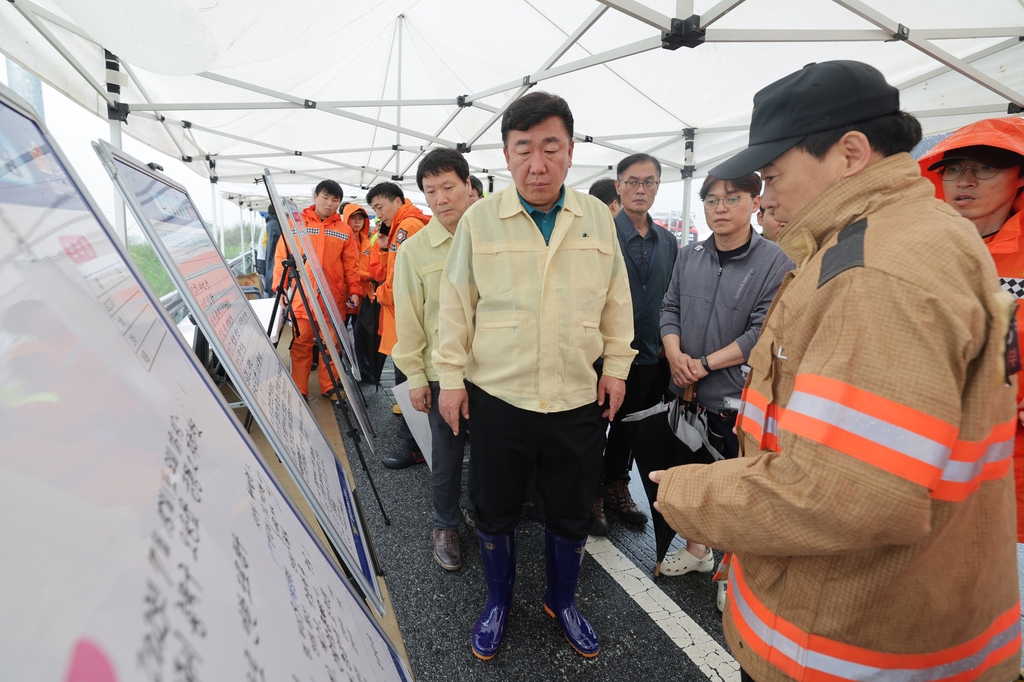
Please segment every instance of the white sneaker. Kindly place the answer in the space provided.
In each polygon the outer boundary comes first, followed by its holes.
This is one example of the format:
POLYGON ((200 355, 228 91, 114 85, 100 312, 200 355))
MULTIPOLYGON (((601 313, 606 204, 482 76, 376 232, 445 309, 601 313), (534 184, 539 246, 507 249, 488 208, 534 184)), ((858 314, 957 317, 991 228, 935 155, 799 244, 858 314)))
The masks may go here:
POLYGON ((703 558, 699 559, 688 552, 686 548, 681 548, 666 556, 660 567, 660 573, 669 576, 678 576, 694 571, 705 573, 714 569, 714 558, 712 548, 707 547, 707 553, 703 558))
POLYGON ((720 612, 724 612, 727 594, 727 580, 717 581, 717 607, 720 612))

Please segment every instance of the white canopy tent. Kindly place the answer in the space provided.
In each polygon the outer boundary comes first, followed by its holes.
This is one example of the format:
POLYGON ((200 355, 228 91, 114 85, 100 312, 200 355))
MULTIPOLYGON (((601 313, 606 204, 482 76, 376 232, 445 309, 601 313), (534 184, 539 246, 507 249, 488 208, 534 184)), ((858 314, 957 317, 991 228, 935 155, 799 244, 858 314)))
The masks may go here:
POLYGON ((123 131, 172 156, 231 192, 253 192, 252 181, 267 166, 293 191, 306 193, 317 180, 331 176, 361 198, 363 188, 386 179, 414 188, 416 162, 431 146, 444 145, 464 149, 473 171, 498 189, 510 183, 501 149, 499 121, 507 105, 534 87, 565 96, 575 114, 576 149, 568 183, 583 190, 629 153, 645 150, 662 160, 664 182, 688 182, 745 146, 753 93, 770 82, 813 61, 844 58, 870 62, 901 88, 901 105, 921 118, 926 135, 951 130, 977 119, 1020 112, 1024 102, 1024 0, 643 0, 382 0, 326 3, 319 0, 179 0, 173 4, 150 0, 10 0, 0 5, 0 51, 97 115, 110 118, 113 143, 123 131))

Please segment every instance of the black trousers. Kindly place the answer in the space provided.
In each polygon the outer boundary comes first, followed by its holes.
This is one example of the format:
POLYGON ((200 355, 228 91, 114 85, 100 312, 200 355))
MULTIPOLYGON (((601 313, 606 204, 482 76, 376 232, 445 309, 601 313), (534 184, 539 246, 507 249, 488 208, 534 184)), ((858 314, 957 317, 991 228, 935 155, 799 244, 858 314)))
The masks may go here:
POLYGON ((652 407, 661 401, 666 389, 670 376, 667 361, 654 365, 632 365, 626 383, 626 394, 622 404, 610 426, 604 457, 604 468, 603 481, 599 483, 597 497, 603 496, 603 487, 619 480, 628 480, 631 466, 631 457, 638 446, 639 429, 636 422, 621 422, 621 418, 631 413, 652 407))
POLYGON ((596 402, 568 411, 545 414, 517 408, 487 393, 473 384, 467 384, 473 427, 470 432, 471 459, 469 472, 474 488, 472 503, 478 528, 486 534, 510 534, 518 525, 529 477, 535 470, 537 491, 544 503, 546 525, 555 534, 573 541, 585 539, 591 527, 593 495, 600 473, 602 452, 605 444, 603 410, 596 402))
POLYGON ((738 437, 733 431, 736 420, 735 416, 723 417, 709 409, 706 413, 709 428, 712 433, 719 438, 721 442, 716 442, 716 439, 709 434, 709 439, 726 459, 738 458, 739 450, 738 437))

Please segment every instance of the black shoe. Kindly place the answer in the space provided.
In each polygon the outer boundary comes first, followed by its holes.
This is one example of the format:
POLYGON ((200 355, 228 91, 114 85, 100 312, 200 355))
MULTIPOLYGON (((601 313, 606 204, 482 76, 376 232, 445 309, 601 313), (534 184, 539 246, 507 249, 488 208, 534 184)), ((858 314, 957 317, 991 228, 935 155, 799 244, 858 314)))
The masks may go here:
POLYGON ((605 500, 608 510, 617 513, 622 519, 628 523, 641 526, 646 524, 647 516, 639 510, 631 497, 629 490, 629 482, 625 480, 618 480, 606 487, 605 500))
POLYGON ((415 452, 407 450, 403 450, 393 455, 389 455, 382 458, 382 463, 386 468, 393 469, 403 469, 418 464, 425 463, 425 459, 421 452, 415 452))

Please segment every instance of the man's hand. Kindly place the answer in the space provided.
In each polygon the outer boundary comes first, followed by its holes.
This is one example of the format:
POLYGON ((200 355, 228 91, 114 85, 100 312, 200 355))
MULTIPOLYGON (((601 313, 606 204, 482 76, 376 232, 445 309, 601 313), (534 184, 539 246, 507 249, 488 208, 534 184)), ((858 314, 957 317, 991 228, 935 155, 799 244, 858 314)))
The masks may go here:
POLYGON ((707 370, 705 370, 702 363, 699 358, 690 357, 690 358, 687 364, 689 369, 690 374, 698 380, 705 378, 709 374, 707 370))
POLYGON ((604 406, 607 396, 608 408, 603 412, 602 416, 612 421, 623 401, 626 390, 624 380, 612 377, 606 374, 602 374, 598 386, 598 390, 597 401, 599 406, 604 406))
POLYGON ((429 386, 414 388, 409 390, 409 396, 414 409, 421 412, 428 413, 431 407, 432 401, 432 394, 429 386))
POLYGON ((360 295, 355 294, 351 294, 346 304, 349 308, 354 309, 358 307, 361 299, 360 295))
MULTIPOLYGON (((649 473, 649 479, 656 484, 660 485, 660 483, 665 472, 664 470, 656 470, 649 473)), ((660 514, 661 512, 660 506, 656 500, 653 504, 655 511, 656 509, 660 514)))
MULTIPOLYGON (((684 388, 696 382, 699 378, 690 370, 690 364, 693 359, 688 355, 679 351, 667 351, 671 374, 674 383, 680 388, 684 388)), ((696 364, 700 365, 698 359, 696 364)))
POLYGON ((451 428, 454 435, 459 435, 460 414, 464 419, 469 419, 469 405, 468 394, 465 388, 460 389, 441 389, 439 395, 438 404, 439 412, 442 417, 451 428))

